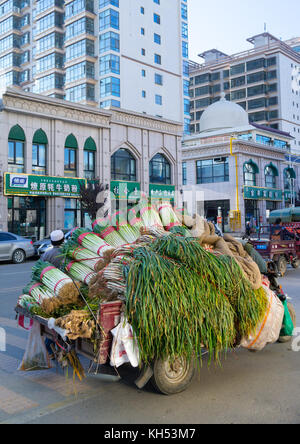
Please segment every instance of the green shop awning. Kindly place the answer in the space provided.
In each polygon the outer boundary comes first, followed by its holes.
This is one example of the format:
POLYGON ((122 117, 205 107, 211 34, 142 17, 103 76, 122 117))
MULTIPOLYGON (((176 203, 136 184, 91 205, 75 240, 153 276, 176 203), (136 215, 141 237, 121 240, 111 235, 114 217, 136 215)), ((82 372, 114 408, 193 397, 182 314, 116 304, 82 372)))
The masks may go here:
POLYGON ((251 159, 250 159, 244 163, 244 167, 246 165, 251 165, 255 174, 258 174, 259 172, 259 168, 257 164, 251 159))
POLYGON ((26 138, 25 139, 25 134, 23 130, 19 125, 14 125, 16 126, 12 127, 9 133, 8 139, 11 140, 13 140, 25 142, 26 138))
POLYGON ((36 144, 42 144, 46 145, 48 144, 48 140, 46 135, 44 131, 40 129, 39 130, 35 132, 33 139, 33 143, 36 144))
POLYGON ((279 173, 277 167, 271 162, 270 164, 266 165, 265 169, 270 168, 272 168, 274 172, 276 177, 280 176, 279 175, 279 173))
POLYGON ((290 167, 288 168, 287 168, 283 171, 288 174, 289 174, 289 177, 293 179, 296 179, 296 173, 294 169, 290 167))
POLYGON ((65 148, 76 149, 78 149, 78 144, 76 139, 74 135, 72 134, 70 134, 67 138, 65 144, 65 148))
POLYGON ((97 151, 96 143, 95 142, 93 138, 91 137, 89 137, 86 141, 84 145, 84 150, 91 151, 97 151))

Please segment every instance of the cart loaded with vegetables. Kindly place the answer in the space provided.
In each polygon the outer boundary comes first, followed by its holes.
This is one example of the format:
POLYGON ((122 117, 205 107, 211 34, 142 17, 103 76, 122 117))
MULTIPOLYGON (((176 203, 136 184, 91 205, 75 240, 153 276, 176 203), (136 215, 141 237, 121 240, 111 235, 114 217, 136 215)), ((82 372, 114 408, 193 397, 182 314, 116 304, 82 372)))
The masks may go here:
POLYGON ((49 356, 44 345, 44 338, 49 339, 54 358, 63 368, 71 367, 81 381, 90 371, 99 373, 108 366, 113 369, 127 362, 141 371, 135 384, 140 388, 149 382, 162 394, 175 394, 187 388, 197 368, 201 371, 204 360, 209 366, 212 360, 220 364, 222 353, 234 348, 242 347, 252 350, 261 350, 269 343, 274 343, 281 337, 291 337, 293 328, 285 306, 271 289, 269 280, 261 271, 251 251, 251 246, 242 244, 229 235, 217 236, 214 225, 198 215, 191 217, 182 210, 174 209, 168 201, 154 205, 142 200, 137 207, 125 213, 119 212, 93 222, 91 230, 80 228, 74 229, 71 238, 61 247, 62 263, 61 270, 39 259, 33 268, 32 280, 24 289, 16 308, 20 325, 25 326, 24 318, 30 318, 30 332, 27 348, 19 370, 30 370, 50 367, 49 356), (87 371, 82 364, 82 355, 91 361, 87 371))

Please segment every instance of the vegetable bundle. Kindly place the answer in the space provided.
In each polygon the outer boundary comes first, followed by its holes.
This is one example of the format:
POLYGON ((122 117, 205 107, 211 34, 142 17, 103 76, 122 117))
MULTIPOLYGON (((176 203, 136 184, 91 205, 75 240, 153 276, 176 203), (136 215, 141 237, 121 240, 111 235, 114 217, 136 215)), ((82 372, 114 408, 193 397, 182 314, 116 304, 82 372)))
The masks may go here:
POLYGON ((77 298, 78 292, 71 279, 64 273, 50 264, 39 259, 33 268, 33 275, 34 279, 41 282, 50 290, 55 294, 53 295, 63 298, 66 296, 77 298))
POLYGON ((79 245, 71 239, 66 243, 65 243, 61 249, 63 254, 68 257, 81 263, 88 267, 92 270, 97 272, 101 270, 105 265, 105 261, 93 252, 79 245))
POLYGON ((46 286, 41 283, 36 281, 32 281, 23 289, 23 293, 29 295, 34 298, 34 300, 39 304, 40 304, 44 301, 42 300, 48 299, 54 297, 54 295, 46 286))
POLYGON ((128 244, 133 243, 136 241, 139 236, 139 235, 131 226, 127 221, 126 217, 125 216, 122 212, 117 212, 112 215, 111 220, 111 224, 116 227, 117 231, 121 236, 128 244))
POLYGON ((163 224, 163 225, 168 232, 171 228, 176 227, 181 225, 173 209, 172 205, 168 202, 164 202, 158 207, 158 211, 163 224))
POLYGON ((160 218, 158 213, 154 207, 146 202, 142 205, 142 206, 140 210, 140 215, 143 223, 146 228, 154 226, 163 228, 163 225, 160 218))
POLYGON ((113 226, 111 226, 110 221, 106 219, 101 219, 94 221, 93 225, 92 223, 94 233, 99 234, 101 238, 105 240, 106 243, 116 248, 126 243, 125 239, 117 232, 113 226))
POLYGON ((195 239, 171 235, 158 239, 151 245, 133 251, 134 260, 129 269, 127 281, 127 316, 137 336, 143 362, 148 362, 157 357, 165 358, 169 356, 173 357, 182 355, 188 358, 198 354, 202 344, 207 348, 211 356, 218 358, 218 353, 234 345, 238 337, 254 330, 264 315, 268 304, 264 293, 260 291, 255 293, 244 278, 238 265, 229 258, 219 258, 205 251, 195 239))
POLYGON ((91 269, 82 263, 74 261, 70 261, 66 260, 65 265, 65 269, 67 273, 71 275, 74 279, 88 285, 92 279, 96 277, 96 273, 92 271, 91 270, 91 269))
POLYGON ((94 233, 86 229, 79 228, 74 231, 72 235, 72 239, 79 244, 93 252, 100 257, 103 257, 105 253, 112 250, 112 247, 109 245, 102 239, 94 233))

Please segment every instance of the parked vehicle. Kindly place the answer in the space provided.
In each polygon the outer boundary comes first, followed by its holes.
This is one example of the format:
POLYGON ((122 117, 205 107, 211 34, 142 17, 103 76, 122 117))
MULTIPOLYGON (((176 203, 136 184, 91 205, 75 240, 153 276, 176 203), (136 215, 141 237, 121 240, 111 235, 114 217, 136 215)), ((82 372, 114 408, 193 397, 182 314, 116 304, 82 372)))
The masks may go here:
MULTIPOLYGON (((40 257, 44 254, 49 247, 51 247, 51 241, 50 236, 48 236, 43 239, 34 243, 34 246, 36 251, 36 255, 40 257)), ((68 240, 70 236, 71 232, 72 231, 66 230, 65 229, 61 231, 63 231, 65 235, 65 239, 68 240)))
POLYGON ((12 261, 16 264, 20 264, 24 262, 28 258, 35 256, 35 249, 32 241, 8 232, 0 232, 0 261, 12 261))

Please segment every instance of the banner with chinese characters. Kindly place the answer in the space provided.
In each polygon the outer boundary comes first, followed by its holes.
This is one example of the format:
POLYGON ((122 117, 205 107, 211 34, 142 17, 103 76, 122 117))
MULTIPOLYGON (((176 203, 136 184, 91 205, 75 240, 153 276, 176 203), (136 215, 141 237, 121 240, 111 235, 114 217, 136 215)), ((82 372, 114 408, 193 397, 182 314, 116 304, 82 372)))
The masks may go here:
POLYGON ((37 197, 41 196, 46 197, 80 198, 80 183, 86 185, 86 179, 59 177, 50 176, 30 175, 25 174, 5 173, 4 176, 4 195, 8 196, 12 195, 37 197))
POLYGON ((140 197, 140 192, 141 188, 140 183, 136 182, 115 181, 111 181, 111 187, 110 189, 112 194, 112 198, 113 198, 117 200, 138 200, 140 197))
POLYGON ((278 189, 268 188, 253 187, 249 186, 244 186, 244 199, 259 200, 280 201, 284 200, 283 199, 283 194, 282 190, 278 189))
POLYGON ((175 186, 170 185, 166 185, 150 184, 149 189, 149 196, 152 200, 153 199, 169 200, 173 202, 175 201, 175 186))

